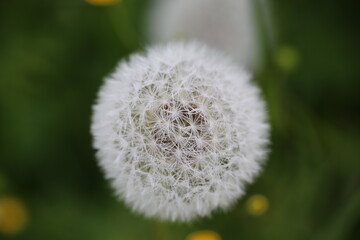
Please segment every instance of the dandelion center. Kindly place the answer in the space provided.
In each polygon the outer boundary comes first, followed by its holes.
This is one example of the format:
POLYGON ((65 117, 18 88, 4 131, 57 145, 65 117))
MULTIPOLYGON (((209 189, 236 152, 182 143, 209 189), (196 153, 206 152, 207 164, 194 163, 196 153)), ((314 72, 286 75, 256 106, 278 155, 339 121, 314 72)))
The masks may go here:
POLYGON ((172 100, 167 103, 160 105, 153 113, 152 120, 150 126, 150 135, 155 141, 158 148, 165 157, 177 161, 184 161, 193 159, 197 156, 207 151, 211 135, 209 128, 209 123, 207 118, 196 103, 182 103, 176 100, 172 100))

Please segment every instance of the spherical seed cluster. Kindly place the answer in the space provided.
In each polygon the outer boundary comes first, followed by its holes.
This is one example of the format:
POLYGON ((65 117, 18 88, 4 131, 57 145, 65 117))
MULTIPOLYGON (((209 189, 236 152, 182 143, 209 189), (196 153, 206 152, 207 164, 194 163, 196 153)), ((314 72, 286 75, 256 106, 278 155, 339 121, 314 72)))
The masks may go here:
POLYGON ((144 55, 138 54, 132 56, 128 62, 122 62, 111 76, 107 78, 99 93, 98 101, 94 108, 92 131, 100 165, 111 182, 118 196, 136 211, 150 217, 155 217, 165 220, 187 221, 200 216, 207 216, 215 209, 228 207, 243 194, 245 184, 252 181, 259 171, 261 163, 266 155, 266 145, 268 137, 268 126, 263 102, 259 96, 259 91, 249 80, 249 76, 221 54, 197 43, 172 43, 167 45, 150 48, 144 55))

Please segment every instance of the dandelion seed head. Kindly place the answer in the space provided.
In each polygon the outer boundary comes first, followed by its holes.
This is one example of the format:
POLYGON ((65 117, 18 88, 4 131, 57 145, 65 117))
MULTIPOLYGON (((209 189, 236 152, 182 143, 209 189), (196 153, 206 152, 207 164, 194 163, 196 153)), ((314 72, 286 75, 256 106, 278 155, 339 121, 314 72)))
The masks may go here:
POLYGON ((244 192, 244 187, 257 175, 266 156, 266 146, 268 139, 268 126, 266 119, 264 104, 259 95, 259 90, 249 81, 249 75, 223 55, 199 43, 184 43, 180 42, 149 48, 146 53, 133 55, 128 62, 121 62, 113 74, 107 78, 99 93, 97 102, 94 106, 94 110, 91 129, 99 163, 116 192, 133 210, 146 216, 169 220, 187 221, 197 217, 210 215, 212 211, 218 208, 224 209, 230 207, 244 192))

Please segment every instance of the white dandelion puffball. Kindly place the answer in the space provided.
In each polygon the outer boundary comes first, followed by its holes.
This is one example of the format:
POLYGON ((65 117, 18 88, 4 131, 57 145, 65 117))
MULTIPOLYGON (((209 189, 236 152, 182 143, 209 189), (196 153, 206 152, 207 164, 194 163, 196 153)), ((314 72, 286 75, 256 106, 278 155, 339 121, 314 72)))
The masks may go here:
POLYGON ((253 0, 153 0, 146 22, 147 30, 150 41, 157 43, 171 41, 175 39, 195 39, 224 52, 229 55, 239 63, 251 69, 257 69, 261 63, 261 46, 259 39, 253 0))
POLYGON ((226 209, 244 193, 245 184, 251 182, 258 173, 266 154, 266 144, 268 140, 268 127, 264 105, 259 95, 259 90, 249 81, 249 75, 223 55, 198 43, 170 43, 166 45, 149 48, 146 53, 133 55, 128 62, 121 62, 111 76, 107 77, 99 93, 97 102, 94 106, 94 110, 91 128, 99 162, 117 195, 135 211, 150 217, 154 217, 164 220, 187 221, 197 217, 209 215, 215 209, 226 209))

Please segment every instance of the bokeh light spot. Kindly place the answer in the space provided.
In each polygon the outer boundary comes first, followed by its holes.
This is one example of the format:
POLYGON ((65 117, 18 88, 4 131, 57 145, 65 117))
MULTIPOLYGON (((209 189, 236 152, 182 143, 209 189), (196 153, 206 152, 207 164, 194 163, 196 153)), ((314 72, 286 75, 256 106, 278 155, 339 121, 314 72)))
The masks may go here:
POLYGON ((195 232, 189 235, 186 239, 187 240, 221 240, 221 237, 216 232, 210 231, 198 231, 200 232, 195 232))
POLYGON ((299 61, 300 59, 298 51, 293 47, 289 46, 281 46, 277 51, 275 55, 275 61, 278 66, 283 70, 289 72, 293 70, 299 65, 299 61))
POLYGON ((28 216, 28 214, 26 208, 22 202, 22 201, 17 198, 13 197, 0 197, 0 232, 7 235, 14 235, 21 232, 24 228, 27 222, 28 216))
POLYGON ((252 215, 254 215, 256 216, 264 214, 268 209, 269 208, 269 204, 268 200, 265 196, 261 195, 257 194, 259 195, 254 195, 250 197, 247 201, 246 206, 247 211, 252 215))

